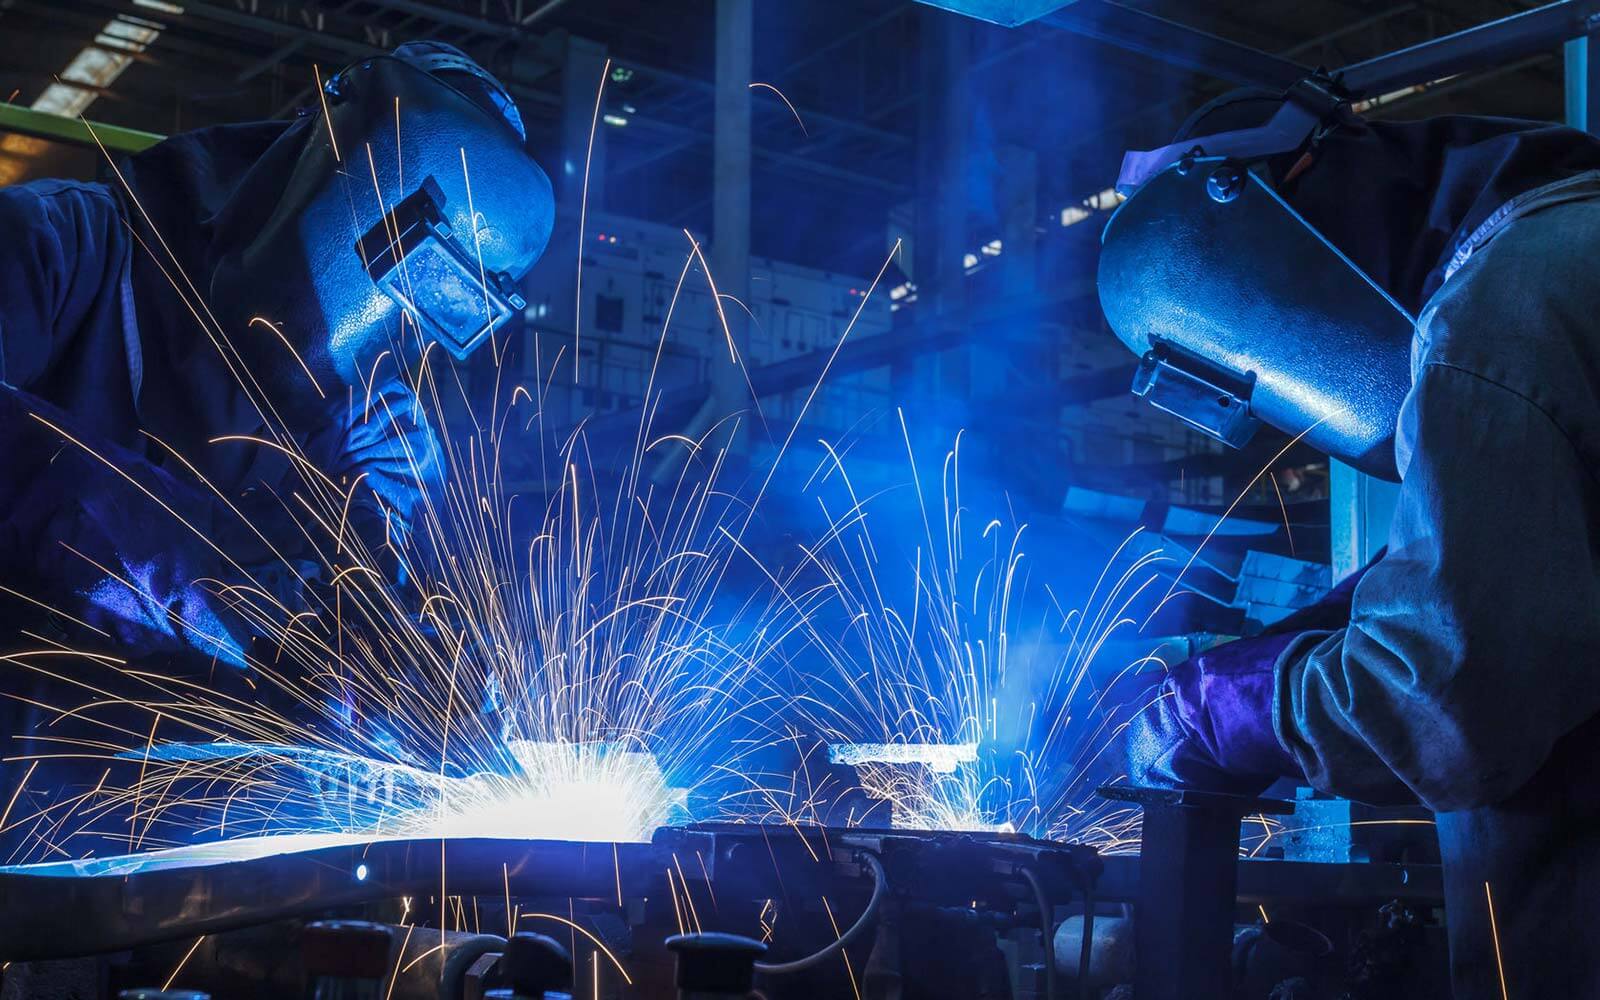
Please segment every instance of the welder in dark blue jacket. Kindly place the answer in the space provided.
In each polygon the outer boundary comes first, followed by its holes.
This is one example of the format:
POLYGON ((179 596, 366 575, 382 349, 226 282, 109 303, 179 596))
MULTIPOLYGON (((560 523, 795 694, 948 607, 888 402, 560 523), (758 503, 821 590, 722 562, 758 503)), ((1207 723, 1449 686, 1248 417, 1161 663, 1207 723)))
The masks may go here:
POLYGON ((453 47, 421 41, 346 68, 295 121, 217 127, 176 136, 115 166, 105 183, 41 181, 0 189, 0 583, 25 623, 42 606, 114 639, 120 655, 194 651, 242 668, 251 661, 251 614, 299 612, 304 582, 329 578, 359 558, 398 576, 404 540, 441 475, 438 446, 411 387, 432 349, 463 359, 522 305, 513 286, 543 251, 553 220, 549 180, 526 151, 522 120, 502 84, 453 47))

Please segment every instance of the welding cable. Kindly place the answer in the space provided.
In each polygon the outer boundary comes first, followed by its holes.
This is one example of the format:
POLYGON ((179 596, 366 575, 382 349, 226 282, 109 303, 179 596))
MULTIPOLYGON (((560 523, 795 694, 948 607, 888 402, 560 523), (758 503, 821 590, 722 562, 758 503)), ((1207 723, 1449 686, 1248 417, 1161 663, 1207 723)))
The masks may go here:
MULTIPOLYGON (((1079 1000, 1092 1000, 1094 992, 1091 987, 1090 969, 1094 924, 1095 892, 1096 878, 1090 878, 1083 890, 1083 902, 1084 910, 1079 962, 1079 1000)), ((1052 960, 1054 955, 1052 946, 1052 960)))
POLYGON ((855 923, 832 943, 810 955, 793 961, 781 963, 755 962, 755 971, 767 975, 783 975, 796 973, 810 969, 838 953, 859 937, 875 920, 886 892, 887 884, 886 874, 879 859, 875 854, 863 851, 858 856, 871 871, 873 878, 873 891, 865 908, 855 923))
MULTIPOLYGON (((1061 1000, 1058 990, 1058 972, 1055 961, 1054 943, 1053 908, 1049 901, 1041 881, 1029 867, 1022 867, 1017 870, 1030 886, 1040 918, 1041 943, 1045 954, 1046 1000, 1061 1000)), ((1080 977, 1086 976, 1087 969, 1080 967, 1080 977)))

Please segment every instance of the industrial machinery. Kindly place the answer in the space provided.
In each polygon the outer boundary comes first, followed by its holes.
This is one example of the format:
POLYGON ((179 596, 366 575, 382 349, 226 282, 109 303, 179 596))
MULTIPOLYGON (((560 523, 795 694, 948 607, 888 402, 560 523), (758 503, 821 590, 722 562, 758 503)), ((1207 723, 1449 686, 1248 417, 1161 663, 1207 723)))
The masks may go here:
POLYGON ((1237 861, 1241 828, 1291 810, 1288 802, 1114 788, 1104 793, 1144 808, 1143 859, 1016 835, 726 824, 663 827, 647 845, 472 839, 376 841, 348 836, 266 838, 120 857, 15 867, 0 871, 0 957, 8 960, 2 996, 108 998, 163 986, 241 1000, 287 996, 428 998, 745 996, 786 997, 1070 999, 1112 996, 1132 985, 1140 998, 1424 995, 1444 972, 1438 868, 1405 860, 1338 864, 1266 859, 1237 861))
MULTIPOLYGON (((343 835, 261 838, 133 855, 0 868, 0 997, 209 996, 237 1000, 258 998, 721 997, 1001 1000, 1127 997, 1360 998, 1445 995, 1442 885, 1425 818, 1304 795, 1284 801, 1114 787, 1105 794, 1143 812, 1139 853, 1118 853, 1006 833, 932 832, 794 825, 686 825, 661 828, 648 844, 504 839, 374 839, 343 835)), ((658 339, 690 241, 676 230, 599 216, 585 235, 584 363, 605 373, 600 384, 557 388, 550 406, 571 418, 637 406, 652 370, 674 388, 666 402, 689 418, 705 394, 704 342, 719 344, 714 293, 694 275, 665 344, 658 339)), ((1311 69, 1203 34, 1108 0, 930 0, 1007 26, 1038 19, 1226 81, 1283 88, 1311 69)), ((750 371, 756 395, 782 395, 814 380, 818 351, 828 356, 862 293, 862 280, 758 260, 752 266, 750 371)), ((1567 0, 1344 69, 1337 77, 1352 97, 1374 97, 1570 42, 1585 54, 1596 5, 1567 0)), ((1326 584, 1321 565, 1255 554, 1247 563, 1204 567, 1217 581, 1211 601, 1266 623, 1326 584)), ((548 288, 524 287, 528 341, 522 374, 539 373, 537 331, 577 329, 567 275, 551 273, 548 288)), ((824 410, 843 417, 890 401, 888 372, 861 371, 824 410)), ((872 359, 890 354, 891 304, 873 301, 856 332, 872 359)), ((1585 117, 1600 60, 1573 60, 1568 85, 1585 117)), ((1102 504, 1080 491, 1069 512, 1090 517, 1102 504)), ((1164 511, 1160 531, 1189 534, 1164 511)), ((155 137, 128 135, 129 149, 155 137)))

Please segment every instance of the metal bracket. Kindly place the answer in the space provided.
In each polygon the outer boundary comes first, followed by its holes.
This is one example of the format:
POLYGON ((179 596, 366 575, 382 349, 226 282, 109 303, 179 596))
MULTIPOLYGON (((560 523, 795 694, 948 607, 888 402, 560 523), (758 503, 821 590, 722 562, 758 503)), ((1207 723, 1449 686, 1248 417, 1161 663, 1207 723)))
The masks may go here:
POLYGON ((1254 383, 1253 375, 1239 376, 1171 343, 1153 339, 1151 349, 1143 356, 1133 379, 1132 392, 1192 427, 1234 448, 1242 447, 1256 432, 1261 422, 1251 415, 1249 403, 1254 383))
POLYGON ((1232 943, 1241 819, 1248 814, 1292 814, 1293 802, 1186 790, 1144 788, 1118 785, 1099 788, 1099 794, 1109 799, 1137 804, 1143 808, 1138 899, 1136 908, 1135 947, 1138 958, 1134 986, 1138 1000, 1183 1000, 1230 996, 1232 943))

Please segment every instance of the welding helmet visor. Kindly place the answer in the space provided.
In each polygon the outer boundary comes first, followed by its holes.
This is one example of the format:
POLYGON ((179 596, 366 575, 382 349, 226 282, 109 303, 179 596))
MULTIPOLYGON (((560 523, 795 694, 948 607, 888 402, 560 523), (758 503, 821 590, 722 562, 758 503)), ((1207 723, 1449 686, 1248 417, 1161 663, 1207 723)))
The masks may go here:
MULTIPOLYGON (((458 230, 451 218, 475 207, 467 159, 479 160, 478 195, 489 206, 503 193, 506 181, 525 183, 519 191, 529 199, 522 208, 549 209, 550 199, 540 200, 542 172, 533 164, 538 179, 500 173, 508 156, 524 170, 532 161, 506 146, 507 135, 501 134, 497 143, 481 138, 471 147, 461 146, 460 175, 467 203, 447 212, 449 200, 437 175, 430 173, 360 238, 356 249, 375 285, 406 312, 425 334, 459 360, 465 358, 526 304, 514 285, 526 267, 516 273, 486 266, 481 254, 486 221, 467 214, 468 227, 458 230)), ((432 41, 417 41, 397 47, 392 58, 426 74, 467 99, 509 129, 519 143, 526 141, 525 127, 514 102, 499 81, 455 47, 432 41)), ((346 69, 325 86, 335 103, 353 97, 364 88, 359 76, 372 70, 365 62, 346 69)), ((523 221, 536 231, 550 232, 549 212, 533 212, 540 218, 523 221)), ((395 94, 404 132, 404 102, 395 94)), ((405 164, 395 163, 397 178, 405 164)), ((496 131, 493 123, 475 123, 496 131)), ((446 170, 446 182, 458 171, 446 170)), ((541 190, 548 196, 548 181, 541 190)))
POLYGON ((1198 139, 1183 139, 1157 152, 1128 154, 1122 179, 1132 185, 1103 232, 1098 278, 1101 306, 1113 331, 1141 358, 1133 385, 1135 394, 1231 447, 1241 447, 1263 421, 1370 474, 1392 480, 1397 478, 1393 445, 1399 411, 1408 388, 1413 319, 1391 296, 1318 232, 1274 189, 1265 160, 1297 151, 1326 120, 1287 102, 1265 125, 1198 139))
POLYGON ((525 149, 519 120, 496 104, 494 79, 447 45, 430 60, 407 57, 407 48, 351 66, 330 79, 315 116, 300 122, 256 164, 240 190, 254 192, 253 203, 231 213, 215 245, 222 248, 213 273, 210 297, 249 369, 277 400, 304 401, 302 370, 326 402, 345 396, 327 389, 366 384, 383 353, 415 359, 433 343, 462 360, 523 307, 515 285, 542 253, 552 227, 554 203, 548 178, 525 149), (232 337, 259 319, 271 322, 279 337, 232 337), (285 358, 287 346, 301 365, 285 358), (451 66, 437 63, 452 52, 451 66))

